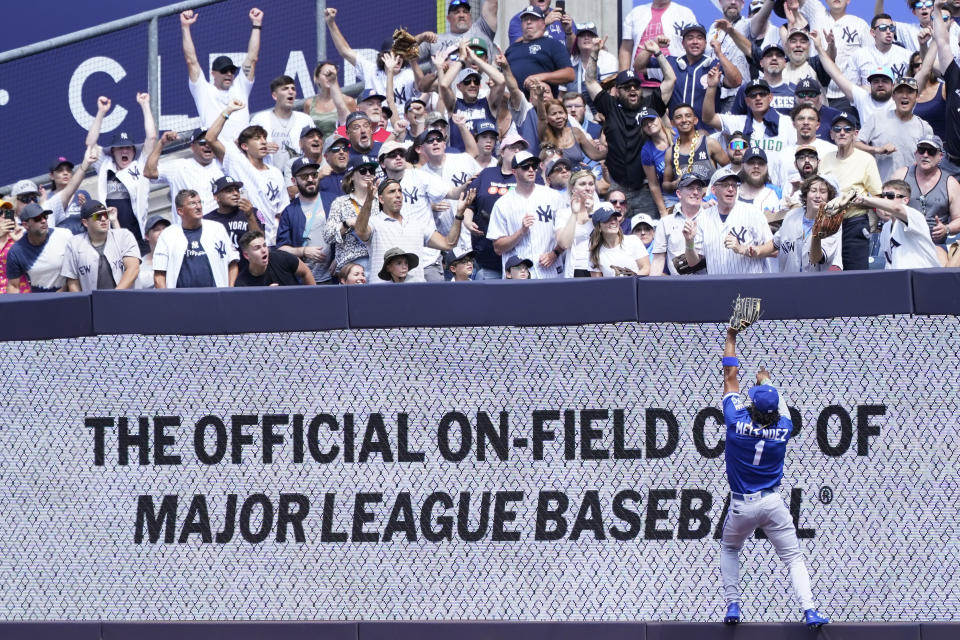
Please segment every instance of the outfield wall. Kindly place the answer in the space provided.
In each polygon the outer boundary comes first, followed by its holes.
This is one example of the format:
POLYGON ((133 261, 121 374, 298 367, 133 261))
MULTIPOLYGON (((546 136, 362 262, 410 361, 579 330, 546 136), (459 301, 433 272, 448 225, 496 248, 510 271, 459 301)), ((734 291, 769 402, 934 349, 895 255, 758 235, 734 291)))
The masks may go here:
MULTIPOLYGON (((0 617, 16 620, 659 620, 710 621, 722 615, 718 570, 719 528, 728 503, 723 473, 723 428, 719 421, 721 320, 735 293, 764 296, 765 318, 740 339, 744 372, 767 364, 787 399, 799 432, 789 448, 782 495, 791 507, 821 606, 838 621, 932 621, 956 619, 958 607, 960 430, 956 429, 957 333, 958 271, 730 279, 663 279, 206 291, 117 292, 1 299, 0 312, 13 333, 0 346, 8 381, 0 419, 0 617)), ((769 545, 758 539, 745 547, 742 594, 749 620, 793 620, 797 615, 785 573, 769 545)))

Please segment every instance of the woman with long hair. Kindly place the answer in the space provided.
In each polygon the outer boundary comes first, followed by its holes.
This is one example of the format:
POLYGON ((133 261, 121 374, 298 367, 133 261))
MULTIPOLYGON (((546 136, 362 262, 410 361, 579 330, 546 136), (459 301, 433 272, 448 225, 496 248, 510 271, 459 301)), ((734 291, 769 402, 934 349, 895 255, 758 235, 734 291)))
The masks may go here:
POLYGON ((914 108, 914 114, 928 122, 936 135, 942 139, 946 137, 946 88, 939 73, 936 69, 935 64, 938 49, 932 45, 928 50, 926 56, 921 57, 920 52, 914 52, 911 57, 908 73, 917 80, 918 88, 918 95, 916 104, 914 108))
POLYGON ((538 135, 541 143, 555 146, 560 153, 574 165, 580 164, 587 158, 598 161, 606 158, 607 150, 606 146, 599 142, 592 139, 581 129, 570 125, 568 112, 562 101, 552 98, 545 98, 542 90, 531 91, 537 109, 538 123, 538 135))
POLYGON ((334 63, 327 61, 321 61, 316 65, 313 76, 317 92, 315 96, 306 99, 303 108, 304 112, 311 116, 315 124, 319 128, 324 139, 336 130, 339 118, 337 105, 342 102, 344 109, 349 113, 357 110, 355 99, 342 93, 339 85, 337 68, 334 63))
MULTIPOLYGON (((350 167, 343 178, 342 189, 346 195, 336 198, 331 205, 324 233, 324 240, 335 247, 333 267, 339 273, 347 263, 352 262, 361 265, 366 273, 370 268, 370 261, 367 244, 360 240, 353 231, 357 216, 367 196, 375 190, 376 165, 368 163, 350 167)), ((372 201, 371 215, 379 214, 379 204, 375 196, 372 201)))
POLYGON ((595 210, 592 215, 594 228, 590 236, 588 253, 590 273, 592 277, 635 276, 645 276, 650 274, 650 263, 647 250, 639 239, 633 235, 624 236, 620 225, 622 216, 606 204, 595 210))
POLYGON ((593 230, 592 216, 596 203, 596 183, 594 175, 588 170, 578 170, 571 175, 568 182, 570 199, 569 210, 560 214, 568 213, 569 217, 566 223, 557 233, 557 246, 567 253, 565 268, 565 277, 590 277, 588 262, 588 247, 590 235, 593 230))
POLYGON ((679 201, 674 193, 663 194, 663 186, 665 165, 665 152, 674 145, 674 136, 672 128, 666 125, 663 119, 651 107, 641 111, 639 115, 644 134, 647 138, 641 150, 641 161, 652 198, 657 209, 658 217, 662 218, 668 215, 672 209, 679 201))

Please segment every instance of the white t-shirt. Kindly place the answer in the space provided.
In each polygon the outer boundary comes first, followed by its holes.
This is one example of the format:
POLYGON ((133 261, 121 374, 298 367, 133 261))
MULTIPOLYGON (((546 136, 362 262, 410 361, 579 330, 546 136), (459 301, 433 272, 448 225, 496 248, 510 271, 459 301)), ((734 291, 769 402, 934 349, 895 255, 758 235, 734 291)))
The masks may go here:
MULTIPOLYGON (((706 21, 697 19, 692 10, 676 2, 671 2, 664 11, 661 18, 661 29, 656 33, 646 35, 655 37, 658 33, 670 37, 671 43, 669 48, 671 56, 682 56, 685 52, 682 45, 681 31, 684 25, 706 21)), ((629 12, 623 20, 622 29, 622 37, 633 41, 633 51, 630 56, 632 61, 637 48, 643 46, 645 40, 644 35, 651 20, 652 14, 652 3, 637 6, 629 12)))
POLYGON ((824 255, 824 262, 814 265, 810 261, 810 247, 812 239, 813 220, 805 220, 805 208, 795 208, 787 213, 779 230, 773 237, 774 246, 778 249, 777 263, 779 272, 784 273, 813 272, 828 271, 832 265, 842 269, 842 233, 838 232, 821 240, 821 249, 824 255))
MULTIPOLYGON (((853 63, 855 52, 866 47, 873 47, 873 40, 868 23, 858 16, 847 14, 836 20, 827 12, 823 20, 833 32, 835 44, 837 51, 836 62, 845 77, 854 84, 858 84, 858 72, 856 67, 853 63)), ((839 98, 844 95, 832 79, 829 84, 827 94, 828 98, 839 98)))
MULTIPOLYGON (((401 211, 402 217, 416 220, 436 231, 436 224, 431 205, 444 199, 451 187, 449 182, 430 172, 419 169, 410 168, 405 170, 403 176, 400 180, 404 201, 401 211)), ((416 251, 421 261, 421 267, 433 264, 439 260, 440 251, 421 244, 416 251)))
POLYGON ((887 269, 937 268, 941 266, 931 237, 929 228, 923 214, 911 207, 906 207, 908 223, 893 219, 884 223, 880 238, 880 246, 885 255, 887 269))
MULTIPOLYGON (((191 157, 160 162, 158 169, 159 177, 154 181, 168 184, 170 190, 171 210, 171 216, 174 224, 181 225, 181 218, 177 213, 174 200, 178 192, 185 189, 191 189, 197 191, 201 198, 204 213, 209 213, 218 207, 213 194, 214 183, 225 174, 220 162, 215 158, 205 166, 191 157)), ((224 144, 236 146, 232 142, 224 144)))
POLYGON ((852 101, 858 112, 860 117, 861 128, 869 126, 867 124, 886 112, 891 112, 895 110, 895 105, 893 99, 891 98, 883 102, 876 101, 870 94, 870 92, 859 86, 853 86, 852 101))
POLYGON ((271 110, 257 112, 250 121, 251 125, 258 125, 264 128, 268 135, 267 140, 279 145, 280 149, 276 152, 265 157, 264 162, 282 170, 292 158, 300 157, 301 153, 299 144, 301 131, 307 126, 313 126, 313 120, 309 115, 301 111, 292 111, 290 117, 285 120, 281 119, 271 110))
MULTIPOLYGON (((473 176, 479 173, 481 169, 475 159, 465 153, 446 153, 443 164, 439 169, 435 169, 428 164, 421 167, 425 171, 431 173, 448 183, 448 189, 470 182, 473 176)), ((437 231, 445 236, 450 232, 459 201, 455 199, 446 199, 451 208, 446 210, 433 212, 437 231)), ((462 226, 458 247, 454 250, 458 253, 472 250, 471 234, 467 228, 462 226)))
MULTIPOLYGON (((199 114, 202 129, 208 129, 233 99, 237 99, 248 105, 253 82, 239 69, 231 86, 226 92, 218 89, 201 75, 196 82, 189 82, 189 88, 199 114)), ((250 115, 247 105, 243 109, 233 112, 227 120, 218 138, 224 145, 234 142, 245 127, 249 125, 250 115)))
MULTIPOLYGON (((387 77, 385 71, 380 70, 375 62, 357 56, 356 61, 357 81, 363 82, 365 89, 373 89, 382 95, 386 96, 386 83, 387 77)), ((401 108, 409 101, 420 95, 413 72, 409 67, 404 67, 400 73, 394 75, 394 102, 401 108)))
MULTIPOLYGON (((617 275, 611 267, 616 266, 629 269, 634 272, 638 271, 637 260, 647 256, 647 249, 636 235, 625 235, 621 244, 612 248, 601 245, 598 255, 599 265, 599 271, 606 277, 613 277, 617 275)), ((590 271, 598 271, 597 266, 590 264, 590 271)))
POLYGON ((892 71, 894 79, 904 75, 909 71, 909 64, 911 52, 900 46, 894 44, 886 53, 881 52, 873 46, 864 46, 856 49, 852 54, 851 67, 855 70, 856 78, 855 84, 865 86, 869 84, 868 77, 879 67, 887 67, 892 71))
POLYGON ((257 170, 247 157, 234 143, 224 143, 225 151, 223 167, 225 173, 244 183, 244 187, 247 197, 257 210, 269 246, 274 246, 279 221, 278 217, 289 202, 283 176, 280 170, 270 165, 266 165, 264 170, 257 170))
POLYGON ((554 250, 556 243, 556 231, 562 227, 563 218, 559 215, 565 203, 557 192, 543 185, 535 185, 531 194, 527 197, 522 196, 513 188, 496 202, 492 211, 486 237, 493 241, 499 238, 511 235, 521 228, 524 217, 528 214, 534 215, 534 222, 527 232, 521 235, 520 239, 513 249, 501 255, 504 269, 509 258, 515 255, 532 261, 531 279, 549 279, 563 277, 565 265, 564 253, 549 267, 542 267, 539 263, 540 255, 554 250))

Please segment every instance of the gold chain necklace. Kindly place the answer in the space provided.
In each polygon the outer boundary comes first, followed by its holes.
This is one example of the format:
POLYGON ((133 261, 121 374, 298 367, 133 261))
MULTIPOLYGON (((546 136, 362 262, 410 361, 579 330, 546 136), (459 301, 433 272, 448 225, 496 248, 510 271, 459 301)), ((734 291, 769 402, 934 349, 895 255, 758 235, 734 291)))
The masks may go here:
POLYGON ((690 146, 686 172, 681 172, 679 165, 679 154, 680 137, 678 135, 673 147, 673 163, 677 180, 685 173, 691 172, 694 164, 695 156, 695 152, 700 140, 699 130, 695 130, 694 136, 690 146))

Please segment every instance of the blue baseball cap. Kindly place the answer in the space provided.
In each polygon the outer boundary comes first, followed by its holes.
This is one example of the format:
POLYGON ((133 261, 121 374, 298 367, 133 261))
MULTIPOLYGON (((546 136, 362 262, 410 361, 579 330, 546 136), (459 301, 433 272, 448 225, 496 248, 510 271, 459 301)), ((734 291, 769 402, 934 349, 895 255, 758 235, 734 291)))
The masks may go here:
POLYGON ((464 6, 470 9, 470 4, 468 0, 450 0, 448 7, 448 13, 454 9, 460 6, 464 6))
POLYGON ((365 89, 357 99, 357 103, 360 103, 370 99, 379 99, 380 103, 387 99, 385 96, 381 94, 373 88, 369 88, 365 89))
POLYGON ((475 125, 474 136, 478 137, 482 134, 487 133, 491 133, 499 137, 499 133, 495 124, 487 120, 480 120, 482 121, 477 121, 475 125))
POLYGON ((525 265, 528 269, 532 268, 533 264, 532 260, 521 258, 520 256, 514 255, 509 258, 506 263, 504 269, 506 271, 518 266, 525 265))
POLYGON ((768 159, 767 155, 763 149, 756 147, 751 146, 746 152, 743 157, 742 163, 746 164, 749 161, 755 158, 760 158, 763 162, 767 163, 768 159))
POLYGON ((296 175, 302 171, 308 169, 316 170, 320 168, 320 164, 311 160, 307 156, 302 156, 293 161, 291 168, 291 175, 296 175))
POLYGON ((132 138, 125 132, 118 132, 112 137, 111 142, 107 149, 110 149, 124 147, 132 147, 136 146, 132 138))
POLYGON ((602 224, 608 222, 617 213, 610 205, 602 205, 593 212, 591 218, 594 224, 602 224))
POLYGON ((757 411, 763 414, 771 414, 778 411, 779 403, 779 395, 777 389, 770 385, 762 384, 764 385, 757 385, 751 388, 748 393, 750 399, 757 411))
POLYGON ((353 123, 359 120, 365 120, 370 121, 366 113, 360 111, 356 111, 349 114, 345 122, 345 126, 348 130, 352 123, 353 123))

